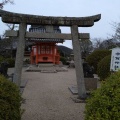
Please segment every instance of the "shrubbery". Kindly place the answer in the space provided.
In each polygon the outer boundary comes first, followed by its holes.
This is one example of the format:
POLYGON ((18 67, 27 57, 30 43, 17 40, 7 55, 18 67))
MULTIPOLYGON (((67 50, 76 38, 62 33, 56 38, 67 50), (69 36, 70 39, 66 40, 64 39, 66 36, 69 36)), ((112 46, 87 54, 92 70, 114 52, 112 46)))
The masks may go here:
POLYGON ((66 58, 61 56, 60 59, 61 63, 62 62, 65 66, 67 62, 66 58))
POLYGON ((25 59, 24 64, 30 64, 30 60, 29 59, 25 59))
POLYGON ((15 65, 15 59, 11 58, 5 58, 1 56, 0 57, 0 66, 2 62, 7 62, 8 63, 8 67, 14 67, 15 65))
POLYGON ((8 63, 8 67, 14 67, 15 65, 15 60, 12 58, 8 58, 4 60, 8 63))
POLYGON ((22 101, 21 95, 19 89, 15 84, 11 82, 1 75, 0 76, 0 120, 20 120, 21 118, 21 110, 20 108, 21 104, 21 99, 22 101))
POLYGON ((110 74, 110 67, 111 55, 109 55, 105 57, 98 63, 97 72, 97 73, 100 78, 100 80, 103 80, 107 78, 110 74))
POLYGON ((0 56, 0 64, 4 61, 4 57, 0 56))
POLYGON ((86 59, 86 61, 87 61, 89 65, 94 67, 95 73, 97 72, 97 65, 99 62, 101 60, 106 56, 111 54, 111 51, 107 50, 95 50, 94 52, 89 55, 86 59))
POLYGON ((98 89, 92 93, 90 98, 87 100, 85 114, 85 120, 120 120, 120 71, 118 72, 117 72, 113 74, 109 77, 104 82, 99 89, 98 89))

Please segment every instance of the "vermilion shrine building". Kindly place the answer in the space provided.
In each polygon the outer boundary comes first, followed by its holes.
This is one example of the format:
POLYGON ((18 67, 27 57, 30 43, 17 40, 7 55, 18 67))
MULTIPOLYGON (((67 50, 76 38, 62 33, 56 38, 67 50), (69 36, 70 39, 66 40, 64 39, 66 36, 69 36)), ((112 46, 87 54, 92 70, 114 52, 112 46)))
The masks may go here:
MULTIPOLYGON (((32 45, 31 55, 30 53, 30 58, 31 64, 46 63, 48 63, 59 64, 60 56, 60 55, 57 49, 56 44, 57 43, 63 43, 64 40, 62 39, 46 39, 42 38, 44 39, 34 38, 30 38, 29 41, 31 41, 35 43, 33 47, 32 45)), ((32 25, 30 29, 29 28, 29 32, 34 32, 47 33, 47 26, 44 26, 32 25)), ((61 31, 59 27, 58 26, 54 26, 52 31, 50 32, 55 33, 61 33, 61 31)))

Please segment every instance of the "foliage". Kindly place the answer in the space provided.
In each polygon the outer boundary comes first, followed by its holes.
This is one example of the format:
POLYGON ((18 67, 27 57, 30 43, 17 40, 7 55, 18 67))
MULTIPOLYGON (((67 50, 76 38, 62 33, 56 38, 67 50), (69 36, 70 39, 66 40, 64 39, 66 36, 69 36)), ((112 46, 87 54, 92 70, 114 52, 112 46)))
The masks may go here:
POLYGON ((21 96, 19 89, 15 84, 5 78, 4 76, 0 75, 0 120, 20 120, 21 118, 21 110, 20 108, 22 99, 21 96))
POLYGON ((0 64, 4 61, 4 57, 0 56, 0 64))
POLYGON ((116 37, 119 41, 120 39, 120 23, 118 23, 116 30, 115 38, 116 37))
POLYGON ((67 62, 66 58, 61 56, 60 59, 61 63, 62 62, 65 66, 67 62))
POLYGON ((97 73, 100 78, 100 80, 103 80, 107 78, 110 74, 110 67, 111 55, 109 55, 105 57, 98 63, 97 72, 97 73))
POLYGON ((106 56, 112 53, 110 52, 112 51, 106 50, 96 50, 90 54, 86 59, 86 61, 87 61, 89 65, 94 67, 95 73, 97 72, 97 65, 99 62, 101 60, 106 56))
POLYGON ((24 64, 30 64, 30 60, 29 59, 25 59, 24 64))
POLYGON ((113 35, 113 38, 119 41, 120 41, 120 23, 114 22, 113 21, 112 26, 115 31, 115 35, 113 35))
MULTIPOLYGON (((1 55, 3 52, 3 55, 7 56, 6 55, 6 54, 9 55, 13 56, 12 55, 12 53, 13 45, 12 47, 13 42, 13 38, 15 37, 12 37, 6 38, 5 32, 4 31, 3 35, 0 36, 1 40, 0 41, 0 53, 1 55), (3 51, 5 52, 7 47, 10 47, 11 48, 9 52, 11 54, 7 54, 9 53, 4 54, 3 51), (2 38, 1 39, 1 37, 2 37, 2 38)), ((2 0, 2 2, 0 2, 0 9, 3 9, 4 6, 9 3, 12 4, 14 4, 14 0, 2 0)), ((15 27, 16 29, 16 25, 14 24, 6 24, 7 26, 10 30, 14 30, 15 27)))
POLYGON ((8 67, 14 67, 15 65, 15 59, 11 58, 5 58, 2 56, 0 56, 0 64, 5 61, 6 62, 8 63, 8 67))
POLYGON ((113 39, 108 39, 103 41, 100 46, 102 47, 100 48, 107 49, 111 49, 117 47, 115 46, 119 46, 118 41, 117 40, 112 38, 113 39))
POLYGON ((85 57, 93 50, 93 46, 91 41, 88 39, 81 39, 80 42, 81 50, 83 54, 85 57))
POLYGON ((100 50, 103 49, 111 49, 117 46, 119 46, 119 43, 115 37, 114 35, 114 37, 105 39, 99 38, 95 38, 91 41, 94 41, 93 47, 95 47, 93 48, 98 50, 99 48, 100 50))
POLYGON ((72 49, 65 46, 59 45, 57 45, 58 53, 59 51, 60 56, 67 57, 69 57, 71 53, 73 50, 72 49))
MULTIPOLYGON (((5 57, 7 58, 8 57, 13 57, 13 52, 16 48, 17 43, 18 43, 16 38, 14 37, 11 37, 7 38, 2 38, 0 41, 0 54, 5 57)), ((8 24, 7 23, 7 25, 8 25, 8 24)), ((11 29, 10 28, 10 30, 11 30, 11 29)), ((4 33, 4 35, 5 35, 5 34, 4 33)))
POLYGON ((11 58, 7 58, 6 61, 8 63, 8 67, 14 67, 15 65, 15 59, 11 58))
POLYGON ((4 5, 7 5, 5 4, 9 3, 13 4, 13 1, 11 0, 3 0, 0 4, 0 9, 2 9, 4 5))
POLYGON ((91 96, 87 101, 85 109, 85 120, 120 120, 120 71, 119 71, 107 78, 101 86, 102 87, 93 92, 91 96))
POLYGON ((93 48, 96 49, 103 49, 102 45, 101 44, 104 40, 101 38, 93 38, 92 41, 94 41, 93 44, 93 48))

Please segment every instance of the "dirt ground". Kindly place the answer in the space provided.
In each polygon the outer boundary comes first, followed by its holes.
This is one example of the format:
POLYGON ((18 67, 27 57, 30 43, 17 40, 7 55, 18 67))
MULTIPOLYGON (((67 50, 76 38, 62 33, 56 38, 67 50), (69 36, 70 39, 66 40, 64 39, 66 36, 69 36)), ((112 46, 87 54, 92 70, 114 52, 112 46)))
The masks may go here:
POLYGON ((71 93, 68 88, 69 87, 72 85, 76 85, 76 82, 75 69, 68 69, 68 72, 47 73, 35 72, 26 72, 23 70, 22 76, 22 80, 28 80, 27 84, 22 95, 22 96, 25 100, 25 102, 26 103, 22 104, 22 109, 25 109, 25 111, 22 116, 22 120, 84 120, 84 112, 85 104, 83 103, 76 103, 70 98, 76 96, 71 93))

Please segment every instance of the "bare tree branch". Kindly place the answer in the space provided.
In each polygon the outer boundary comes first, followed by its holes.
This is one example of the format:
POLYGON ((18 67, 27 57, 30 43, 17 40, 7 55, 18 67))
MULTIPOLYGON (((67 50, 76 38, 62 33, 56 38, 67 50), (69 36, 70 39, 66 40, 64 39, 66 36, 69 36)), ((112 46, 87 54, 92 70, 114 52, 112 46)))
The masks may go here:
POLYGON ((18 28, 18 26, 14 24, 6 24, 6 26, 7 26, 9 30, 16 30, 14 29, 18 28))
POLYGON ((9 3, 12 4, 14 4, 14 1, 12 0, 3 0, 0 4, 0 9, 3 9, 3 6, 9 3))
POLYGON ((115 32, 115 34, 111 36, 113 37, 113 38, 119 41, 120 41, 120 23, 114 22, 113 21, 111 25, 112 27, 115 32))
POLYGON ((101 44, 103 41, 103 39, 101 38, 95 38, 93 39, 92 39, 94 46, 93 44, 94 48, 95 49, 101 49, 101 44))

